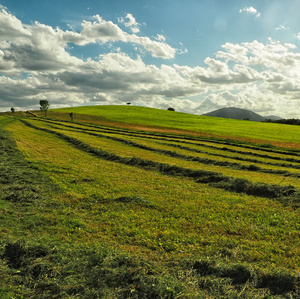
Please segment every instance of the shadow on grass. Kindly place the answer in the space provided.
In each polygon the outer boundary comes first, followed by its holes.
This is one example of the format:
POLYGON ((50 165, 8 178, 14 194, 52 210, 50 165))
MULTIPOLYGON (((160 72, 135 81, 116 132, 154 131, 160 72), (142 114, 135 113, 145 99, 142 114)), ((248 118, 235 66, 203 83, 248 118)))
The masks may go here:
POLYGON ((7 261, 7 266, 14 272, 13 283, 23 283, 22 296, 33 298, 63 298, 72 296, 83 298, 189 298, 268 298, 272 296, 278 296, 275 298, 296 298, 299 291, 299 277, 283 271, 272 272, 256 270, 245 264, 225 264, 207 259, 193 260, 177 260, 175 264, 161 263, 148 260, 101 243, 96 246, 78 245, 63 246, 52 248, 48 245, 41 245, 20 240, 13 242, 9 242, 0 250, 1 258, 7 261))

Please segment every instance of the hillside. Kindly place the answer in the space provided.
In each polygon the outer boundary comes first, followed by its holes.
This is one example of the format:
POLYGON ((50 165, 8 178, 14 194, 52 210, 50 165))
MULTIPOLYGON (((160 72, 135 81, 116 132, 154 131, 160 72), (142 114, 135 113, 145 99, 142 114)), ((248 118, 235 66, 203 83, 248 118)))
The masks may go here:
POLYGON ((76 123, 76 119, 91 123, 95 122, 115 126, 140 129, 141 130, 154 130, 162 133, 166 131, 176 134, 190 134, 220 138, 228 138, 242 141, 246 138, 250 141, 263 144, 272 144, 278 146, 289 146, 292 142, 294 148, 300 149, 300 138, 294 136, 300 136, 300 127, 293 126, 289 127, 283 126, 279 124, 274 124, 254 122, 249 122, 238 120, 203 116, 144 107, 132 106, 116 106, 97 106, 73 107, 49 110, 49 117, 54 117, 59 119, 70 120, 69 113, 74 112, 74 120, 76 123))
POLYGON ((300 266, 300 214, 300 151, 291 140, 298 138, 299 131, 290 130, 276 142, 275 134, 272 146, 261 139, 252 140, 254 127, 270 138, 274 125, 184 114, 137 107, 93 107, 93 115, 86 112, 88 108, 73 108, 74 122, 70 121, 69 111, 50 111, 47 118, 26 116, 21 114, 0 114, 0 298, 247 298, 295 298, 299 292, 300 266), (230 127, 233 123, 250 124, 234 128, 235 136, 223 135, 219 126, 230 127), (207 133, 211 124, 216 124, 211 133, 207 133))
POLYGON ((261 121, 263 121, 265 118, 262 116, 249 110, 231 107, 229 108, 223 108, 204 114, 205 116, 209 116, 226 118, 242 120, 261 121))

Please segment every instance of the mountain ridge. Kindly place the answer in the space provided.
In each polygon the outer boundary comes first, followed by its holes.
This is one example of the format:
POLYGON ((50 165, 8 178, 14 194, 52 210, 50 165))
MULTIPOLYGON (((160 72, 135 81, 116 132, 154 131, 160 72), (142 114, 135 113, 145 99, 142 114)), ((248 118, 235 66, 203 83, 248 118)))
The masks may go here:
POLYGON ((204 116, 208 116, 226 118, 242 120, 247 120, 256 121, 260 122, 265 120, 266 119, 272 119, 277 120, 282 118, 274 115, 266 116, 262 116, 250 110, 240 108, 232 107, 226 107, 228 108, 223 108, 219 109, 203 114, 204 116))

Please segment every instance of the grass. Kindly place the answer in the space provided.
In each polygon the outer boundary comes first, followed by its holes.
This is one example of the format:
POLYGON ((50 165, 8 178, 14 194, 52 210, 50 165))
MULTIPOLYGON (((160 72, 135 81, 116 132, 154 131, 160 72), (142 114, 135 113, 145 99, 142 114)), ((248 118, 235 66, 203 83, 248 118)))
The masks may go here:
POLYGON ((72 132, 68 131, 68 137, 62 133, 62 130, 54 130, 44 127, 40 129, 58 134, 62 138, 85 151, 87 151, 99 156, 105 157, 106 159, 132 165, 134 164, 147 167, 160 169, 163 173, 172 172, 175 174, 184 173, 188 176, 200 179, 200 175, 205 177, 213 175, 215 178, 219 178, 221 174, 233 176, 237 178, 250 178, 255 181, 265 183, 272 181, 277 182, 286 186, 292 184, 297 187, 300 187, 299 183, 299 175, 296 171, 292 173, 285 171, 274 169, 264 169, 258 166, 252 165, 242 165, 236 162, 229 162, 222 160, 213 160, 206 157, 202 158, 188 155, 184 155, 177 152, 160 149, 156 149, 152 147, 146 146, 133 142, 118 138, 90 133, 86 136, 84 133, 72 132), (195 170, 189 171, 181 169, 174 169, 177 166, 195 170), (268 174, 258 176, 256 172, 263 172, 268 174), (163 165, 166 163, 174 167, 163 165), (282 176, 277 176, 273 174, 279 174, 282 176), (246 172, 240 170, 250 170, 246 172), (202 175, 199 174, 202 170, 202 175), (216 173, 211 173, 212 170, 216 173), (134 158, 138 156, 139 159, 134 158))
POLYGON ((165 111, 160 109, 132 106, 89 106, 85 107, 63 108, 48 111, 55 114, 52 116, 60 116, 55 113, 59 112, 68 113, 73 112, 76 120, 76 113, 81 114, 98 117, 103 121, 120 122, 132 125, 150 126, 159 128, 178 129, 179 134, 181 129, 183 134, 185 130, 223 138, 236 138, 242 140, 249 140, 254 142, 276 144, 278 145, 293 146, 300 149, 300 138, 295 140, 295 136, 300 133, 300 126, 290 126, 277 124, 261 123, 203 116, 189 114, 177 112, 165 111))
MULTIPOLYGON (((185 160, 179 156, 168 156, 166 151, 177 151, 181 154, 198 156, 190 151, 159 144, 157 138, 165 142, 189 147, 208 151, 209 158, 213 159, 209 147, 203 147, 201 139, 191 140, 195 135, 187 136, 153 132, 139 132, 134 130, 96 125, 99 129, 80 124, 70 124, 63 122, 26 119, 33 127, 28 127, 16 118, 0 117, 1 164, 0 223, 0 298, 155 298, 296 298, 299 291, 300 245, 299 231, 298 184, 291 179, 291 193, 282 194, 282 185, 274 184, 271 180, 265 184, 257 184, 265 177, 290 180, 280 174, 267 174, 247 169, 235 170, 226 166, 202 165, 202 177, 193 177, 199 162, 185 160), (106 136, 101 138, 89 134, 88 128, 106 136), (82 129, 81 133, 73 131, 63 125, 73 126, 82 129), (267 190, 274 192, 272 196, 264 194, 267 190), (234 179, 223 180, 235 173, 234 179), (255 196, 246 194, 255 191, 255 196)), ((296 153, 277 148, 256 148, 253 152, 264 154, 270 158, 250 156, 254 159, 273 161, 272 168, 277 169, 275 156, 298 160, 296 153)), ((231 150, 248 151, 249 142, 231 145, 231 150)), ((206 139, 205 145, 216 146, 215 140, 206 139)), ((225 155, 229 152, 220 148, 217 153, 225 155)), ((297 162, 281 161, 295 166, 297 162)), ((291 168, 295 173, 299 173, 298 168, 291 168)))

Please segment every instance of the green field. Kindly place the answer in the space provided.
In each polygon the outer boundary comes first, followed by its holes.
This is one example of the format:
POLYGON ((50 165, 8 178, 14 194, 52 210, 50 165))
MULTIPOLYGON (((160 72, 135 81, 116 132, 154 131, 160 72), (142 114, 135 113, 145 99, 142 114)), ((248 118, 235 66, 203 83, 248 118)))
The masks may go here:
POLYGON ((73 112, 76 121, 76 114, 83 114, 90 115, 101 118, 104 120, 118 122, 150 126, 154 126, 158 128, 166 128, 192 131, 194 132, 215 135, 223 138, 225 137, 245 138, 256 140, 261 140, 266 143, 286 142, 293 143, 300 150, 300 130, 299 126, 292 126, 276 124, 251 122, 195 115, 185 113, 175 112, 143 107, 131 106, 86 106, 88 107, 68 108, 50 110, 50 114, 59 112, 64 113, 68 113, 73 112))
POLYGON ((0 298, 299 298, 300 260, 300 150, 299 127, 293 126, 221 119, 132 106, 99 106, 50 110, 47 117, 26 117, 24 113, 0 114, 1 169, 0 186, 0 298), (69 112, 74 112, 74 122, 70 121, 69 112))

